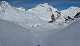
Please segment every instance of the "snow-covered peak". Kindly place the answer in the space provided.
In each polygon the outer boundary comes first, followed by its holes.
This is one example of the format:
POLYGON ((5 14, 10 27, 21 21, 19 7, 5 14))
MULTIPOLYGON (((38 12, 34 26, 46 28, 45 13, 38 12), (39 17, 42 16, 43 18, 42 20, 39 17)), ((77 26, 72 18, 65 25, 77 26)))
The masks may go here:
POLYGON ((21 7, 15 9, 22 11, 26 11, 25 8, 21 7))
POLYGON ((6 1, 2 1, 1 3, 0 1, 0 6, 3 8, 7 8, 12 6, 6 1))
POLYGON ((72 6, 72 7, 67 8, 69 9, 78 9, 80 7, 76 7, 72 6))
POLYGON ((67 9, 60 11, 59 12, 60 13, 62 14, 58 14, 58 10, 56 10, 58 9, 53 7, 55 6, 52 6, 47 3, 39 4, 36 6, 30 9, 26 10, 24 10, 26 9, 22 7, 18 8, 10 5, 8 2, 2 1, 0 7, 0 19, 2 19, 10 21, 15 22, 20 25, 24 27, 33 30, 31 29, 35 30, 39 29, 37 30, 43 30, 41 31, 45 30, 49 30, 53 29, 51 30, 56 29, 60 29, 62 27, 63 29, 65 25, 66 26, 70 24, 64 23, 65 19, 64 17, 70 16, 71 17, 78 13, 79 11, 80 13, 80 8, 78 7, 71 7, 67 9), (52 14, 54 14, 55 21, 52 23, 51 24, 47 22, 51 19, 52 14))
POLYGON ((55 8, 47 3, 42 3, 44 4, 39 4, 33 8, 32 8, 27 11, 30 15, 33 14, 31 15, 36 15, 40 17, 40 19, 47 20, 47 21, 50 20, 50 15, 56 11, 58 11, 57 8, 55 8))
POLYGON ((61 12, 64 16, 65 17, 69 16, 73 18, 79 11, 80 13, 80 8, 78 7, 72 7, 74 6, 70 7, 66 9, 61 11, 61 12))
POLYGON ((17 22, 15 21, 20 22, 19 20, 21 20, 21 21, 25 18, 22 16, 25 16, 25 9, 23 8, 19 8, 12 6, 7 2, 6 1, 2 1, 0 7, 0 19, 9 20, 7 21, 12 21, 17 22))
MULTIPOLYGON (((49 8, 51 8, 53 12, 54 11, 58 11, 57 8, 55 8, 47 3, 42 3, 44 4, 39 4, 33 8, 32 9, 33 10, 40 11, 49 10, 49 8)), ((30 9, 29 9, 30 12, 32 10, 30 9)))
POLYGON ((8 2, 6 1, 1 1, 0 4, 8 4, 8 2))
POLYGON ((7 1, 1 1, 0 4, 0 9, 3 10, 10 9, 10 10, 14 9, 16 11, 25 12, 25 8, 21 7, 18 7, 18 8, 10 5, 7 1))

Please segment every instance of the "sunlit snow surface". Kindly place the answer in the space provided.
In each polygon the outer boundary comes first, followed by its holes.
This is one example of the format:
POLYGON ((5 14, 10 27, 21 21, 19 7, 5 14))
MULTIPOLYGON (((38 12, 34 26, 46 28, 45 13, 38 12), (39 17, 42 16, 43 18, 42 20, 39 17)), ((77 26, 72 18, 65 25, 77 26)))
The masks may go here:
POLYGON ((39 4, 33 8, 26 10, 26 9, 22 7, 18 8, 10 5, 8 2, 2 1, 0 5, 0 19, 9 21, 19 25, 25 28, 30 30, 31 31, 52 31, 61 30, 65 28, 70 25, 70 24, 74 22, 75 21, 71 21, 67 23, 66 24, 64 18, 68 16, 72 17, 72 19, 74 15, 75 16, 79 11, 80 13, 80 8, 78 7, 71 7, 67 9, 60 11, 58 12, 61 12, 61 14, 60 18, 56 19, 56 21, 52 23, 48 23, 48 22, 50 19, 50 11, 47 9, 51 8, 56 18, 57 14, 55 11, 58 11, 57 8, 54 8, 54 6, 48 5, 48 3, 39 4))

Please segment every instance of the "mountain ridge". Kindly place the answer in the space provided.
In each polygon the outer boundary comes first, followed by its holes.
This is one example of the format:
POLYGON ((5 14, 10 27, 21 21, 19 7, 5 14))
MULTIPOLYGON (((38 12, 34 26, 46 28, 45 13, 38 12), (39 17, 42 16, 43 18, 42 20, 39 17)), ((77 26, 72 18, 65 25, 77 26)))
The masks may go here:
POLYGON ((74 22, 72 21, 69 23, 65 23, 65 18, 69 17, 68 16, 72 18, 79 12, 80 12, 80 8, 78 7, 71 7, 67 9, 60 11, 56 9, 58 8, 55 8, 47 3, 39 4, 35 7, 27 10, 25 8, 21 7, 22 8, 17 8, 13 6, 11 6, 8 2, 4 1, 0 2, 3 4, 1 5, 0 6, 0 19, 1 19, 14 22, 18 24, 19 25, 20 25, 25 28, 30 28, 31 29, 32 28, 34 30, 41 30, 39 31, 43 30, 48 29, 46 30, 59 29, 60 27, 65 28, 66 26, 70 26, 68 25, 74 22), (51 19, 51 14, 53 13, 56 20, 56 21, 50 24, 50 23, 47 22, 51 19), (59 17, 57 16, 58 14, 56 11, 60 12, 61 15, 59 17), (51 8, 52 10, 52 12, 48 10, 51 8), (1 8, 2 7, 4 8, 1 8))

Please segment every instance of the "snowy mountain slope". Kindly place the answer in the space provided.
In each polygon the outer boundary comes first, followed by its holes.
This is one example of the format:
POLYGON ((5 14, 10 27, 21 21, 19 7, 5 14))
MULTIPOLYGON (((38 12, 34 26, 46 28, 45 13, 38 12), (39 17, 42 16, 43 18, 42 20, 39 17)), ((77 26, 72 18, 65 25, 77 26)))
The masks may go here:
POLYGON ((54 11, 58 11, 58 10, 47 3, 37 5, 37 6, 28 10, 25 9, 21 7, 22 8, 17 8, 12 6, 7 2, 6 1, 2 1, 0 7, 0 19, 1 19, 13 22, 25 28, 30 29, 34 31, 39 31, 37 30, 42 31, 56 30, 63 29, 69 25, 70 24, 74 22, 72 21, 69 23, 65 23, 65 17, 68 16, 72 17, 72 16, 76 14, 80 11, 80 8, 76 7, 72 7, 58 12, 61 12, 61 14, 59 18, 57 18, 58 13, 54 11), (48 23, 49 19, 50 21, 50 16, 51 14, 50 7, 52 10, 52 14, 53 12, 55 19, 56 17, 56 21, 52 23, 48 23), (73 13, 74 11, 74 14, 73 13))
POLYGON ((47 3, 43 3, 45 4, 40 4, 33 8, 28 10, 27 12, 30 13, 32 13, 40 17, 40 19, 47 20, 47 22, 50 18, 50 14, 51 14, 49 10, 50 7, 54 13, 54 11, 59 11, 55 8, 54 8, 47 3), (42 10, 43 10, 43 11, 42 12, 42 10))
POLYGON ((22 32, 23 30, 23 32, 27 30, 28 31, 30 30, 26 29, 23 27, 17 24, 16 24, 13 22, 2 20, 0 18, 0 32, 22 32))
POLYGON ((0 13, 0 18, 11 21, 20 21, 18 20, 22 21, 25 14, 25 12, 18 9, 17 9, 6 2, 4 1, 2 1, 0 7, 1 7, 0 11, 1 15, 0 13))
MULTIPOLYGON (((34 7, 34 8, 27 10, 26 10, 23 8, 18 8, 11 6, 3 10, 0 6, 0 46, 37 46, 39 44, 42 46, 80 46, 80 27, 79 29, 80 25, 78 22, 80 22, 80 21, 75 21, 77 22, 73 21, 69 21, 69 23, 64 23, 64 17, 67 17, 69 15, 70 17, 77 13, 76 11, 79 11, 79 7, 77 7, 77 10, 76 7, 74 7, 70 9, 69 8, 64 10, 60 11, 62 15, 60 18, 56 19, 56 21, 52 23, 48 23, 49 18, 48 20, 47 16, 48 17, 47 15, 44 15, 48 13, 47 10, 46 6, 43 4, 41 4, 45 6, 45 10, 44 8, 42 5, 41 7, 39 3, 39 6, 34 7), (75 10, 75 13, 73 13, 75 8, 76 12, 75 10), (41 10, 38 10, 39 9, 41 8, 41 10), (35 7, 39 7, 37 8, 35 7), (37 11, 35 10, 37 9, 37 11), (42 10, 44 9, 44 11, 42 10), (40 11, 40 13, 38 12, 40 11), (70 11, 72 12, 69 12, 70 11), (32 32, 33 31, 35 32, 32 32), (58 33, 55 33, 56 32, 58 33)), ((80 20, 80 18, 77 19, 80 20)), ((53 11, 54 13, 54 10, 53 11)))
MULTIPOLYGON (((46 43, 46 45, 45 46, 80 46, 79 42, 80 43, 80 23, 79 23, 80 21, 75 22, 67 27, 67 28, 65 28, 64 30, 62 30, 60 32, 54 33, 53 32, 48 34, 48 36, 44 38, 44 40, 42 40, 43 41, 43 43, 46 43)), ((47 35, 47 34, 46 35, 47 35)), ((44 46, 44 45, 43 45, 44 46)))
POLYGON ((80 8, 78 7, 72 7, 74 6, 70 7, 66 9, 61 11, 62 15, 66 18, 68 16, 72 17, 70 18, 74 18, 74 17, 79 11, 80 13, 80 8))
POLYGON ((80 25, 78 22, 77 22, 70 25, 71 26, 62 31, 56 33, 53 31, 46 31, 42 32, 44 31, 39 32, 41 31, 35 32, 33 32, 33 33, 29 31, 26 32, 27 29, 23 29, 26 31, 22 32, 19 32, 23 30, 22 26, 21 28, 19 28, 20 26, 17 27, 16 25, 10 22, 4 20, 0 20, 0 46, 5 46, 3 45, 8 46, 28 46, 26 45, 31 46, 37 46, 39 44, 42 46, 74 46, 72 45, 77 46, 75 45, 80 46, 79 42, 80 44, 80 27, 79 29, 80 25), (4 27, 4 28, 2 31, 1 28, 4 27), (1 26, 2 25, 4 26, 1 26), (73 43, 75 44, 72 44, 73 43))

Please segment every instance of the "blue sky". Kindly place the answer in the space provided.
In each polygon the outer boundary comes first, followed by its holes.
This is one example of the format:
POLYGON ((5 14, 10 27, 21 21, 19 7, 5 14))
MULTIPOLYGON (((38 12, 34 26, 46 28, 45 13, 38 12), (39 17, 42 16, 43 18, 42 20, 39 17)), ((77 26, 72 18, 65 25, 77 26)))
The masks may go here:
POLYGON ((44 2, 48 3, 54 7, 58 8, 60 10, 65 9, 71 6, 76 6, 80 7, 79 3, 80 5, 80 0, 4 0, 7 1, 11 4, 17 7, 21 7, 30 8, 35 7, 37 4, 42 3, 46 3, 44 2))

